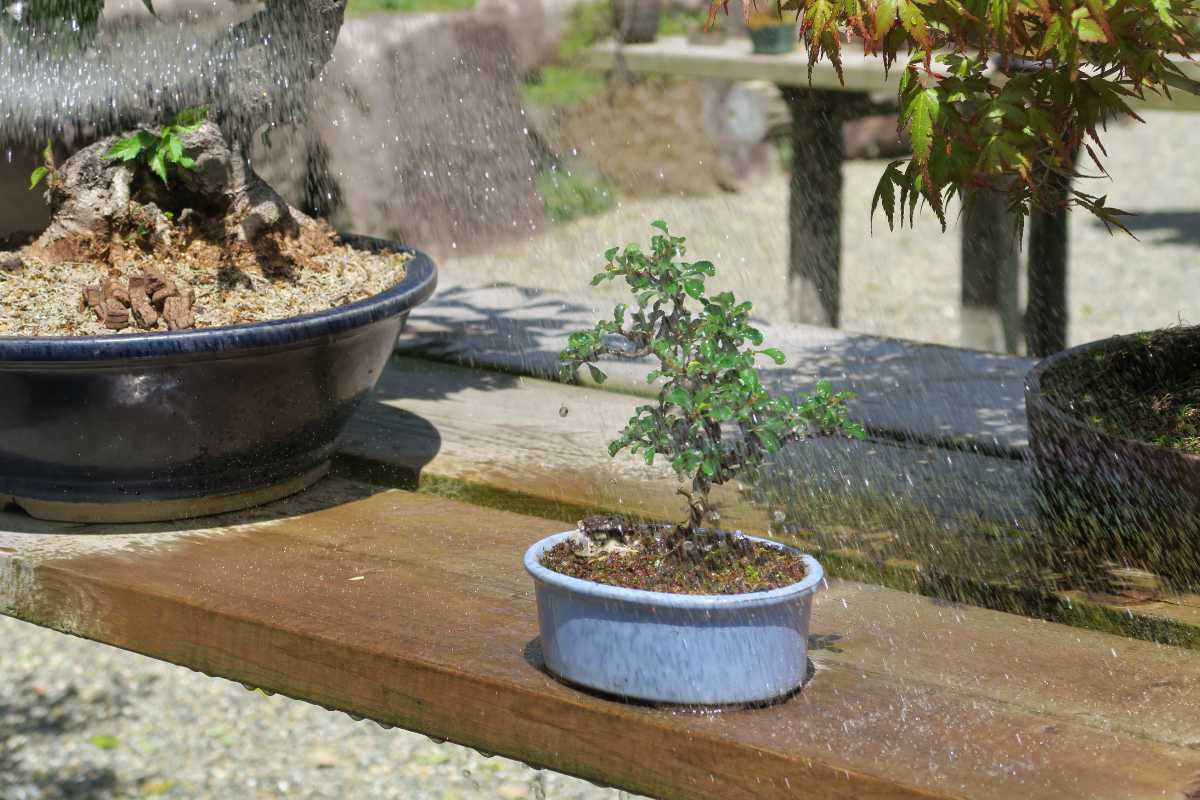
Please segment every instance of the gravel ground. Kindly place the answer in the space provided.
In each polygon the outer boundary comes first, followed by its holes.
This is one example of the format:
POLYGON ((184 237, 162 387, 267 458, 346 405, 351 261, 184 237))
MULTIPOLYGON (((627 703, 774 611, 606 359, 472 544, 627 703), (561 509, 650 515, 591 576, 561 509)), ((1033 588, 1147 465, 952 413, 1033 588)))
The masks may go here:
MULTIPOLYGON (((1110 204, 1141 214, 1131 225, 1139 239, 1110 234, 1087 214, 1074 214, 1070 223, 1069 339, 1073 343, 1185 321, 1200 322, 1200 158, 1200 124, 1192 114, 1148 113, 1147 124, 1112 125, 1105 140, 1111 181, 1089 181, 1084 190, 1109 195, 1110 204)), ((676 233, 689 237, 690 255, 717 263, 721 284, 754 301, 757 312, 768 318, 783 319, 784 292, 771 290, 784 284, 787 266, 787 179, 776 175, 752 191, 700 199, 672 198, 626 202, 612 213, 549 229, 537 238, 500 248, 485 256, 442 260, 443 282, 510 282, 596 297, 587 281, 602 264, 601 254, 610 246, 649 240, 648 221, 663 217, 676 233)), ((959 235, 954 226, 943 236, 931 212, 918 215, 916 228, 889 232, 881 215, 872 235, 868 210, 884 161, 858 161, 846 163, 843 211, 843 327, 849 330, 949 344, 959 343, 959 235)), ((619 293, 621 288, 609 283, 607 293, 619 293)))
POLYGON ((0 800, 143 798, 394 798, 398 800, 522 800, 615 800, 629 795, 497 757, 485 758, 477 752, 400 730, 388 730, 285 697, 267 695, 165 663, 0 617, 0 800))

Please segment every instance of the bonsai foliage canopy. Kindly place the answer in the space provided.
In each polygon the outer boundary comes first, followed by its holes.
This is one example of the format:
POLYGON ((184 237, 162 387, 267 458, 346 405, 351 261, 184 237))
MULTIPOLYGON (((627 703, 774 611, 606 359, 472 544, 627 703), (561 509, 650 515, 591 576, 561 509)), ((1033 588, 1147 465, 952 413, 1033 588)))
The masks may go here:
MULTIPOLYGON (((1130 103, 1151 93, 1200 92, 1200 86, 1181 67, 1200 47, 1196 0, 781 0, 740 0, 747 18, 757 3, 797 17, 811 66, 827 57, 840 74, 843 40, 850 32, 860 38, 867 54, 880 56, 885 70, 900 62, 900 120, 912 143, 913 157, 891 162, 878 184, 872 212, 881 204, 890 224, 894 224, 898 198, 900 224, 907 210, 910 224, 919 199, 927 200, 945 227, 945 205, 955 195, 974 188, 1003 191, 1011 208, 1025 217, 1033 206, 1057 212, 1063 202, 1089 210, 1108 224, 1120 226, 1121 211, 1108 205, 1106 197, 1075 188, 1064 194, 1063 188, 1072 178, 1086 177, 1081 161, 1104 177, 1102 132, 1106 122, 1122 115, 1141 120, 1130 103), (1001 75, 989 74, 993 62, 1001 75)), ((711 0, 709 22, 723 9, 728 14, 728 0, 711 0)))
POLYGON ((763 386, 755 362, 760 355, 783 365, 786 356, 778 349, 763 346, 763 334, 750 324, 751 302, 738 302, 731 292, 708 294, 705 281, 716 273, 714 265, 708 261, 684 262, 685 238, 671 235, 664 221, 650 223, 659 230, 648 252, 635 245, 607 250, 605 270, 592 278, 593 285, 623 277, 637 303, 633 311, 624 303, 616 306, 611 320, 602 320, 591 329, 572 333, 560 358, 562 380, 571 381, 583 366, 598 384, 607 378, 596 363, 603 355, 626 360, 654 356, 659 364, 646 375, 647 383, 661 382, 656 402, 641 406, 609 449, 613 456, 626 448, 652 464, 659 455, 669 460, 674 471, 690 485, 680 490, 690 501, 689 531, 696 532, 703 521, 711 487, 753 472, 784 445, 813 433, 841 432, 861 438, 866 432, 847 417, 848 392, 834 393, 828 382, 820 381, 812 394, 795 399, 773 395, 763 386))

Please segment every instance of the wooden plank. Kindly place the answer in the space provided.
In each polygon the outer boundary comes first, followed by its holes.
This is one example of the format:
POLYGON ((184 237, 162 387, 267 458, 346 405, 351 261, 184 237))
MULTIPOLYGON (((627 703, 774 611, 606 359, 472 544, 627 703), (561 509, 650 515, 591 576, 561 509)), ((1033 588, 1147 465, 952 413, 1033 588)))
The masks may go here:
POLYGON ((251 517, 219 520, 203 531, 156 526, 38 532, 13 514, 3 518, 10 530, 0 534, 0 612, 354 714, 654 796, 698 798, 861 797, 1094 798, 1183 797, 1200 772, 1200 657, 1179 651, 835 580, 818 598, 814 614, 814 676, 798 696, 766 709, 698 715, 617 703, 563 687, 540 670, 532 592, 519 560, 524 547, 562 524, 406 493, 328 480, 299 501, 285 501, 251 517))
MULTIPOLYGON (((808 392, 820 377, 857 392, 852 414, 873 430, 902 440, 960 445, 1020 458, 1028 445, 1024 410, 1024 377, 1035 362, 1029 359, 872 336, 852 334, 817 326, 772 324, 758 320, 768 343, 785 351, 789 359, 785 367, 763 364, 766 384, 775 391, 808 392)), ((400 353, 535 377, 557 376, 557 357, 571 331, 592 326, 600 318, 611 314, 611 304, 605 297, 590 301, 512 285, 489 286, 447 285, 412 314, 406 334, 397 342, 400 353)), ((606 388, 647 396, 653 389, 644 380, 651 361, 614 361, 604 366, 610 377, 606 388)))
MULTIPOLYGON (((767 469, 764 482, 744 493, 731 486, 717 487, 713 496, 725 525, 763 534, 779 528, 774 511, 797 531, 794 540, 841 560, 846 574, 921 591, 1158 640, 1200 646, 1200 598, 1135 588, 1110 595, 1072 593, 1045 560, 1045 548, 1034 546, 1031 489, 1024 463, 976 454, 874 442, 814 440, 791 447, 767 469), (756 495, 774 498, 770 505, 751 502, 756 495)), ((592 510, 610 510, 673 522, 686 514, 671 469, 626 456, 610 459, 605 448, 642 400, 626 395, 399 357, 383 375, 375 396, 350 425, 342 452, 357 461, 401 470, 405 479, 438 491, 459 492, 477 502, 508 508, 531 508, 570 522, 592 510)), ((368 469, 363 473, 377 480, 396 480, 368 469)))
MULTIPOLYGON (((722 44, 690 45, 684 36, 665 36, 646 44, 622 45, 621 52, 627 69, 632 72, 670 75, 682 77, 736 80, 766 80, 781 86, 796 86, 857 92, 894 94, 898 85, 898 69, 885 76, 880 60, 847 50, 843 57, 844 83, 840 82, 834 68, 826 61, 813 67, 811 84, 808 75, 808 58, 802 48, 782 55, 761 55, 752 53, 748 37, 730 37, 722 44)), ((610 69, 615 67, 616 45, 612 42, 603 42, 582 53, 586 63, 595 68, 610 69)))
MULTIPOLYGON (((860 92, 895 94, 900 70, 894 69, 886 76, 879 57, 868 57, 858 50, 847 48, 843 55, 844 82, 840 81, 834 69, 827 60, 813 66, 810 81, 807 55, 802 48, 784 55, 761 55, 753 53, 746 37, 731 37, 722 44, 690 45, 684 36, 667 36, 650 43, 621 46, 625 69, 635 73, 657 74, 691 78, 742 80, 767 80, 779 85, 860 92)), ((1200 111, 1200 97, 1176 90, 1169 98, 1151 93, 1143 100, 1133 100, 1132 105, 1139 110, 1200 111)), ((603 42, 583 53, 587 64, 598 69, 614 69, 616 60, 616 45, 612 42, 603 42)), ((1191 77, 1200 77, 1200 68, 1193 62, 1176 60, 1191 77)))

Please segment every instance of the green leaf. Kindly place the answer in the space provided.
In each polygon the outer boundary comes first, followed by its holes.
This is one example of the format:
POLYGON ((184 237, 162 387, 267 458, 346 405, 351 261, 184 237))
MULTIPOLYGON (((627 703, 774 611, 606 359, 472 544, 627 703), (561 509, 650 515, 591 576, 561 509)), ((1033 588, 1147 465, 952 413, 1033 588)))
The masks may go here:
POLYGON ((32 191, 43 179, 47 174, 49 170, 45 167, 37 167, 31 172, 29 188, 32 191))
POLYGON ((144 5, 151 14, 157 16, 157 14, 153 6, 153 0, 142 0, 144 5))
POLYGON ((592 380, 597 384, 603 384, 606 379, 605 373, 595 366, 588 363, 587 367, 592 380))
POLYGON ((162 139, 162 146, 166 152, 166 159, 173 163, 178 163, 183 156, 183 144, 181 139, 169 130, 164 132, 162 139))
POLYGON ((694 299, 700 300, 703 296, 705 287, 703 279, 697 278, 684 280, 683 284, 685 293, 694 299))
POLYGON ((872 201, 871 212, 872 220, 877 207, 882 204, 890 228, 894 228, 895 192, 894 176, 900 174, 894 161, 885 171, 879 181, 872 201))
POLYGON ((49 138, 42 153, 43 161, 48 164, 53 161, 53 151, 52 142, 49 138))
POLYGON ((1152 5, 1161 21, 1169 28, 1173 29, 1177 27, 1178 23, 1171 15, 1172 9, 1171 0, 1151 0, 1152 5))
POLYGON ((928 48, 931 44, 928 23, 916 3, 911 0, 902 0, 898 8, 900 22, 909 36, 923 48, 928 48))
POLYGON ((182 110, 175 117, 171 124, 179 133, 184 135, 195 132, 204 123, 208 117, 209 111, 207 106, 200 106, 182 110))
POLYGON ((907 123, 915 159, 918 164, 928 163, 932 147, 935 125, 940 112, 938 92, 933 88, 925 88, 917 91, 910 95, 904 108, 904 118, 907 123))
POLYGON ((180 167, 190 170, 195 170, 196 166, 196 161, 188 155, 182 155, 177 162, 180 167))
POLYGON ((158 137, 146 131, 139 131, 114 143, 101 157, 105 160, 119 160, 127 162, 136 158, 148 149, 157 145, 158 137))
POLYGON ((682 408, 686 411, 691 409, 692 405, 692 399, 688 391, 678 386, 670 392, 666 397, 667 402, 682 408))
POLYGON ((164 184, 168 183, 167 173, 165 159, 165 150, 161 148, 155 148, 154 152, 151 156, 148 163, 151 170, 155 174, 162 180, 164 184))
POLYGON ((786 361, 786 355, 780 350, 776 348, 768 348, 761 351, 760 352, 773 360, 778 365, 783 365, 786 361))
POLYGON ((1080 6, 1072 12, 1072 23, 1077 35, 1081 41, 1096 43, 1106 42, 1107 38, 1100 24, 1093 18, 1089 9, 1085 6, 1080 6))
POLYGON ((885 37, 894 25, 898 16, 898 9, 897 0, 881 0, 876 8, 875 21, 875 34, 877 38, 881 39, 885 37))
POLYGON ((669 234, 668 228, 666 223, 662 220, 655 220, 650 223, 651 227, 661 230, 665 234, 669 234))
POLYGON ((107 735, 96 735, 89 737, 88 742, 101 749, 110 750, 116 748, 120 743, 115 737, 107 735))

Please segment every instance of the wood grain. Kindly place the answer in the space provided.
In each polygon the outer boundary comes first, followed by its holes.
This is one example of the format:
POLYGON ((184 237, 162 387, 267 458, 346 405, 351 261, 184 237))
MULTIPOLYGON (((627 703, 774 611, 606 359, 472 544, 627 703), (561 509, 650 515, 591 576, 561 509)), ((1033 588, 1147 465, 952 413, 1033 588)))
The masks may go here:
POLYGON ((0 536, 0 610, 24 619, 351 713, 650 795, 681 798, 866 797, 1087 798, 1181 797, 1200 769, 1200 657, 1177 650, 934 601, 861 584, 832 582, 814 609, 814 677, 798 695, 769 709, 702 714, 627 705, 565 688, 540 671, 531 585, 519 562, 525 547, 562 524, 439 499, 328 480, 300 501, 284 501, 248 520, 201 530, 113 527, 101 535, 72 533, 70 526, 0 536))

